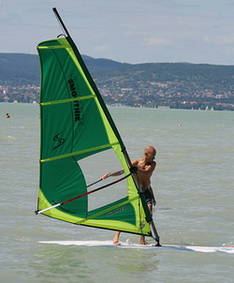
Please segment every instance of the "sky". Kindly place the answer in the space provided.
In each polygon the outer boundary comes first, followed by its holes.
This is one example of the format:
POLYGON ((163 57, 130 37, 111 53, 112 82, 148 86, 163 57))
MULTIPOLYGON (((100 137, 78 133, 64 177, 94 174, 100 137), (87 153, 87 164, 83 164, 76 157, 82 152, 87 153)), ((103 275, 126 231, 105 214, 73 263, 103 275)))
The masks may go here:
POLYGON ((36 45, 42 41, 54 38, 62 32, 60 27, 52 11, 53 6, 57 8, 80 52, 95 58, 106 58, 122 62, 132 63, 161 62, 183 62, 234 65, 234 0, 111 0, 0 0, 0 33, 1 37, 0 52, 7 52, 36 54, 36 45))

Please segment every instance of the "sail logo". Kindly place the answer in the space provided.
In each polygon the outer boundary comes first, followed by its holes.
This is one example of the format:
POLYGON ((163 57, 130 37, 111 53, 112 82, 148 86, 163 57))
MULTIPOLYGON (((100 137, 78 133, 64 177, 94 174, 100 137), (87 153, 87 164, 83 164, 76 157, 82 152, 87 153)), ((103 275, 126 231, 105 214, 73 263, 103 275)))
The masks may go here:
MULTIPOLYGON (((80 116, 81 112, 80 109, 80 105, 79 101, 74 101, 73 104, 73 109, 74 113, 75 121, 80 121, 80 116)), ((71 96, 75 98, 78 97, 78 93, 76 89, 75 83, 73 79, 70 79, 68 80, 69 88, 71 96)))
POLYGON ((64 144, 65 140, 62 136, 62 133, 60 133, 56 134, 53 138, 53 142, 54 140, 55 144, 53 148, 53 150, 57 149, 59 147, 64 144))
POLYGON ((116 209, 115 209, 110 212, 106 213, 106 215, 110 215, 108 216, 113 215, 119 213, 124 213, 122 212, 126 211, 126 207, 121 207, 116 209))

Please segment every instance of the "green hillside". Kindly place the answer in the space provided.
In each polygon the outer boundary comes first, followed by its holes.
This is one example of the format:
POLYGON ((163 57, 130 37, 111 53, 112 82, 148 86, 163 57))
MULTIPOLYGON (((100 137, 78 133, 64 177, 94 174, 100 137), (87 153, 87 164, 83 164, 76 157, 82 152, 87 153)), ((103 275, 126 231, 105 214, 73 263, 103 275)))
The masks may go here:
MULTIPOLYGON (((103 95, 107 103, 118 103, 130 105, 143 105, 147 106, 166 105, 175 105, 175 103, 191 103, 195 101, 198 103, 219 103, 234 104, 234 66, 227 66, 203 64, 177 63, 156 63, 132 64, 122 63, 107 59, 97 59, 87 56, 83 56, 88 67, 103 95)), ((16 91, 18 86, 21 90, 26 85, 34 85, 39 86, 40 74, 38 55, 6 53, 0 53, 0 85, 6 85, 14 88, 18 101, 20 98, 20 93, 16 91)), ((34 99, 38 100, 38 94, 33 93, 34 99)), ((28 97, 26 101, 30 101, 30 94, 27 94, 28 97)))

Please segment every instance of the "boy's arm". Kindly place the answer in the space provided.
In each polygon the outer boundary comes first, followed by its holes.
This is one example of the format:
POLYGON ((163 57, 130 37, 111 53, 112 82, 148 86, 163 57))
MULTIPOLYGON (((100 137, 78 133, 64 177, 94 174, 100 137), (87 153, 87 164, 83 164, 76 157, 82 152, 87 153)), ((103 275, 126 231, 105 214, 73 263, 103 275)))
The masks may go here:
MULTIPOLYGON (((118 171, 112 172, 105 174, 99 178, 104 179, 105 179, 111 176, 118 176, 124 173, 124 170, 120 170, 118 171)), ((132 166, 134 167, 137 166, 138 162, 139 161, 135 160, 132 162, 132 166)))
POLYGON ((118 176, 124 173, 124 170, 120 170, 118 171, 112 172, 105 174, 102 176, 101 175, 101 179, 105 179, 111 176, 118 176))
POLYGON ((151 173, 151 175, 156 167, 156 162, 153 162, 152 164, 144 166, 144 168, 142 168, 138 167, 138 170, 145 173, 151 173))

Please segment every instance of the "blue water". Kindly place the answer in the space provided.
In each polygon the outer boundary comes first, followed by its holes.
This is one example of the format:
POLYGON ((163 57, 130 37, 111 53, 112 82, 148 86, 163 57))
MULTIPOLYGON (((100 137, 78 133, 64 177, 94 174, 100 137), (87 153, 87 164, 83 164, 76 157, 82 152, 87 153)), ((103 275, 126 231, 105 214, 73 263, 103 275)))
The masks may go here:
MULTIPOLYGON (((114 236, 112 232, 73 225, 41 216, 35 216, 33 212, 36 208, 38 180, 39 138, 39 110, 37 105, 15 104, 0 103, 1 122, 0 126, 1 186, 1 256, 0 261, 1 282, 153 282, 233 282, 234 274, 234 258, 232 254, 218 253, 202 253, 165 249, 151 250, 96 248, 87 247, 43 245, 37 242, 41 240, 109 240, 114 236), (3 117, 6 112, 10 112, 13 118, 7 119, 3 117)), ((134 109, 124 108, 109 108, 132 159, 141 157, 144 147, 150 144, 157 147, 157 167, 151 181, 157 197, 157 206, 155 218, 162 243, 188 245, 211 246, 234 245, 233 223, 234 203, 234 113, 230 112, 168 110, 170 109, 134 109)), ((121 240, 135 243, 139 240, 136 235, 123 234, 121 240)))

